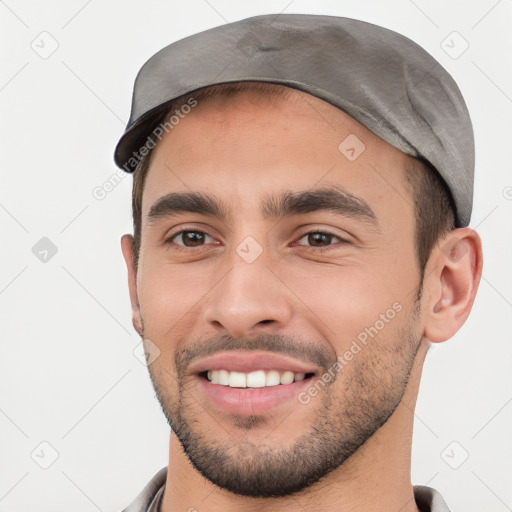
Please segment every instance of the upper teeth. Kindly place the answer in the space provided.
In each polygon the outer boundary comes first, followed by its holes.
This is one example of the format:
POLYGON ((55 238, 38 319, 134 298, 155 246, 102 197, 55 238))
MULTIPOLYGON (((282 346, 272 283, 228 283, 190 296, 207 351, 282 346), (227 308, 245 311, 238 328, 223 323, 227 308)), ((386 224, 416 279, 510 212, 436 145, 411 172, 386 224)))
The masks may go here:
POLYGON ((294 373, 290 371, 280 372, 273 370, 267 371, 259 370, 248 373, 244 373, 240 372, 223 370, 212 370, 207 372, 207 377, 212 383, 231 387, 242 388, 257 388, 275 386, 281 384, 289 384, 295 381, 302 381, 305 377, 305 373, 294 373))

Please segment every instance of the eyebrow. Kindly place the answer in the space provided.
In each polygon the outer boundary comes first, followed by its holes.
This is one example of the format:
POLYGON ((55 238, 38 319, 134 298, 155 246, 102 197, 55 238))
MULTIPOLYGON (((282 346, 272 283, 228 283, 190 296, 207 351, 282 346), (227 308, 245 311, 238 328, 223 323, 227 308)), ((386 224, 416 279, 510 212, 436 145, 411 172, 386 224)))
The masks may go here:
POLYGON ((148 221, 155 221, 161 218, 181 213, 195 213, 203 215, 215 216, 223 220, 230 216, 230 209, 227 204, 213 197, 202 193, 194 192, 188 192, 186 193, 170 193, 162 197, 153 204, 148 214, 148 221))
POLYGON ((287 191, 279 195, 267 196, 262 203, 262 213, 264 218, 271 219, 280 218, 288 216, 306 214, 318 211, 329 211, 342 216, 355 218, 355 219, 369 222, 377 226, 377 219, 375 214, 367 202, 361 198, 351 194, 336 187, 332 188, 324 188, 297 192, 287 191))
MULTIPOLYGON (((361 198, 335 187, 320 188, 320 189, 297 191, 285 191, 276 195, 268 195, 261 201, 261 214, 266 219, 276 219, 296 215, 302 215, 319 211, 327 211, 378 226, 376 215, 367 202, 361 198)), ((182 213, 195 213, 203 215, 216 217, 224 221, 232 216, 232 210, 227 203, 207 194, 196 192, 174 192, 166 195, 156 201, 150 209, 148 216, 150 222, 166 217, 182 213)))

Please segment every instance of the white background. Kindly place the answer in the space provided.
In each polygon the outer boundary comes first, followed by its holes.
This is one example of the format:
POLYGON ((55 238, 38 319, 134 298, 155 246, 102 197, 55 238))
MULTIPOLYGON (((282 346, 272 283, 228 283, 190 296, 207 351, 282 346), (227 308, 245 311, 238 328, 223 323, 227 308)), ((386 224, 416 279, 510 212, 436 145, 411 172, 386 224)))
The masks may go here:
POLYGON ((168 428, 152 389, 146 369, 132 353, 139 341, 132 328, 125 270, 118 239, 131 229, 131 176, 125 179, 101 201, 91 193, 117 171, 111 155, 128 119, 133 81, 141 65, 158 50, 177 39, 223 23, 262 13, 299 12, 348 16, 385 26, 412 38, 439 60, 456 79, 467 101, 475 129, 477 154, 475 205, 471 224, 483 237, 485 261, 480 291, 470 319, 454 339, 435 348, 428 356, 417 411, 413 452, 413 482, 437 487, 455 512, 503 512, 512 508, 512 347, 509 322, 512 310, 511 186, 510 151, 512 144, 512 0, 449 1, 443 0, 265 1, 189 0, 185 3, 111 0, 0 1, 1 64, 0 69, 1 146, 0 229, 1 234, 0 265, 1 356, 0 361, 0 512, 118 511, 127 505, 157 471, 167 464, 168 428), (59 251, 42 263, 31 250, 42 237, 48 237, 59 251), (47 470, 39 466, 51 463, 55 449, 59 456, 47 470), (470 47, 455 59, 466 40, 470 47))

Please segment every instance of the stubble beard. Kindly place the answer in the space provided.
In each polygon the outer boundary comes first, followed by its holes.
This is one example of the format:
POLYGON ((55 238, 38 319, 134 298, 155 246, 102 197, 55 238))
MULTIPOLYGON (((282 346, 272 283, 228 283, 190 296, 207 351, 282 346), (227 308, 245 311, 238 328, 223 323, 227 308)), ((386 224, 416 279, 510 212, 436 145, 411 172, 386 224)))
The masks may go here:
MULTIPOLYGON (((230 436, 231 443, 221 442, 212 437, 212 430, 201 429, 200 414, 207 414, 187 390, 185 380, 178 375, 178 397, 169 395, 165 382, 171 376, 167 371, 161 372, 150 365, 150 375, 156 394, 168 423, 180 442, 187 457, 198 472, 212 483, 232 493, 249 497, 272 498, 288 496, 306 489, 342 465, 385 424, 399 404, 404 394, 421 340, 415 330, 414 313, 407 325, 394 336, 396 340, 392 351, 368 345, 343 369, 334 382, 321 391, 314 401, 307 405, 297 403, 297 407, 315 406, 311 423, 289 448, 269 445, 268 440, 272 433, 264 430, 267 420, 266 416, 233 416, 233 423, 230 428, 236 428, 238 435, 230 436), (265 442, 250 440, 249 434, 258 430, 265 442)), ((372 343, 381 345, 385 340, 375 338, 372 343)), ((252 346, 258 347, 258 340, 251 340, 252 346)), ((264 344, 268 344, 268 336, 264 344)))

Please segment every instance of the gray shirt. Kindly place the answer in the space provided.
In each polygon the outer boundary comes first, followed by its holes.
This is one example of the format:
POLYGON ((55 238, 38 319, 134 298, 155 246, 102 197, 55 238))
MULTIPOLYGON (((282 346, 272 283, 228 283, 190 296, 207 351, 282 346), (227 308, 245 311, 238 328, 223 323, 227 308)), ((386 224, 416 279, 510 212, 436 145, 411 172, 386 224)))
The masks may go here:
MULTIPOLYGON (((129 506, 121 512, 159 512, 160 506, 164 492, 167 474, 167 467, 164 467, 154 476, 142 491, 129 506)), ((414 494, 417 506, 423 512, 450 512, 450 510, 440 494, 432 488, 424 486, 414 486, 414 494)))

